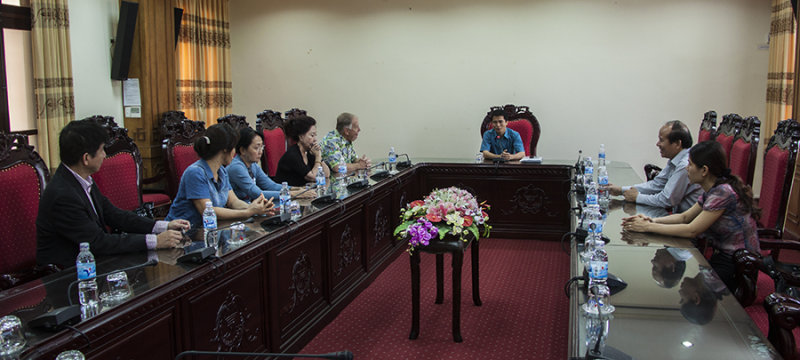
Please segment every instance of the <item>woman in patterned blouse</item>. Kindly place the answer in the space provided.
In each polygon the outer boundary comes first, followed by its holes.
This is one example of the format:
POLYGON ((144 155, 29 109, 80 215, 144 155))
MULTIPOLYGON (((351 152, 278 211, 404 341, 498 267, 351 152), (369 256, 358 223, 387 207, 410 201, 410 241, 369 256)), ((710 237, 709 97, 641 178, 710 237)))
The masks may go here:
POLYGON ((715 251, 708 262, 731 291, 735 288, 734 276, 735 270, 733 254, 736 250, 744 248, 760 255, 760 248, 757 236, 755 220, 760 213, 760 209, 754 207, 752 189, 741 181, 740 177, 730 174, 725 154, 720 144, 714 141, 706 141, 698 144, 690 149, 687 171, 690 182, 701 185, 704 191, 694 206, 685 212, 658 218, 650 218, 641 214, 623 219, 623 228, 628 231, 649 232, 682 237, 694 238, 702 235, 715 251))

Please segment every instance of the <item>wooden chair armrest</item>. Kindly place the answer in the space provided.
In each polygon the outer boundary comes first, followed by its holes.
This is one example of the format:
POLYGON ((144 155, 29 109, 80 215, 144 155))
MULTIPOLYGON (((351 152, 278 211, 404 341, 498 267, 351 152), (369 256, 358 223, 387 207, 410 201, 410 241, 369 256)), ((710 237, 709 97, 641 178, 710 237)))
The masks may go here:
POLYGON ((782 250, 780 249, 796 250, 800 251, 800 242, 791 240, 777 239, 760 239, 759 241, 761 249, 772 250, 782 250))
POLYGON ((166 174, 162 171, 160 172, 154 176, 149 178, 143 178, 142 180, 142 184, 144 185, 156 183, 162 180, 166 177, 166 174))
POLYGON ((779 239, 782 237, 782 233, 780 230, 772 228, 758 228, 757 230, 757 234, 760 238, 764 238, 779 239))
POLYGON ((21 284, 27 282, 37 279, 41 277, 61 271, 58 266, 51 264, 40 266, 36 265, 33 269, 12 273, 4 274, 0 274, 0 289, 5 290, 21 284))

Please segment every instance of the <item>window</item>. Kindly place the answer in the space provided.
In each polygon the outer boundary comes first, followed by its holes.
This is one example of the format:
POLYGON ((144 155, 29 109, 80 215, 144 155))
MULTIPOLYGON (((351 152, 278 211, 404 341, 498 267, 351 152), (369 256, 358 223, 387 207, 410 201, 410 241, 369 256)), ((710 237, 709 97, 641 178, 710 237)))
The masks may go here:
POLYGON ((27 0, 2 0, 0 7, 0 24, 2 24, 2 32, 0 38, 0 131, 20 133, 31 136, 37 134, 33 89, 33 81, 31 51, 31 11, 27 0))

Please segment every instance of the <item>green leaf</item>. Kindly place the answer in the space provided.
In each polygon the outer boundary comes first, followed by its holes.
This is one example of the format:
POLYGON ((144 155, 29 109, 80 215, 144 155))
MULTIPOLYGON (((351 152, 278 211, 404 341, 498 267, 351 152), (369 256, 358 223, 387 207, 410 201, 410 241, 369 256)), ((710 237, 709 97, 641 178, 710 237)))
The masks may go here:
POLYGON ((414 221, 407 221, 403 223, 402 223, 395 228, 394 232, 394 236, 398 236, 399 233, 407 229, 410 225, 414 223, 414 221))
POLYGON ((474 239, 478 239, 480 238, 477 226, 474 223, 468 227, 467 228, 473 235, 476 238, 474 239))

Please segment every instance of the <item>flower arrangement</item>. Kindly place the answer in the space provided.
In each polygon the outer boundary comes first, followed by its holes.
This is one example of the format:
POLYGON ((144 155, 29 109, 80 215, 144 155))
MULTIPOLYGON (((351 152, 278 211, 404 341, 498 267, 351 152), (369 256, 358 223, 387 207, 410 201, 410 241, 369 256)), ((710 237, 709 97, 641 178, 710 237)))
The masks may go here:
POLYGON ((406 208, 401 209, 401 217, 402 223, 395 228, 394 235, 402 239, 408 239, 409 245, 407 250, 410 254, 416 246, 429 244, 430 240, 437 235, 441 240, 447 233, 457 237, 463 241, 468 241, 467 237, 471 232, 477 241, 480 237, 478 226, 483 225, 483 237, 488 237, 491 227, 487 223, 489 218, 487 211, 491 208, 485 201, 479 204, 473 195, 467 191, 456 187, 451 187, 443 189, 435 189, 426 197, 422 200, 416 200, 408 204, 406 208))

